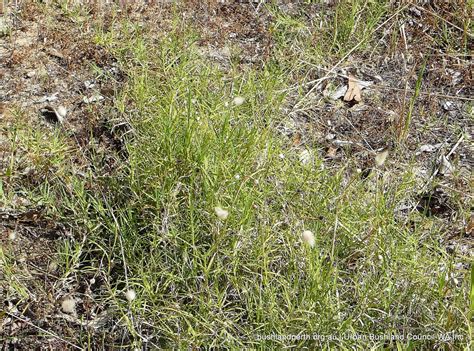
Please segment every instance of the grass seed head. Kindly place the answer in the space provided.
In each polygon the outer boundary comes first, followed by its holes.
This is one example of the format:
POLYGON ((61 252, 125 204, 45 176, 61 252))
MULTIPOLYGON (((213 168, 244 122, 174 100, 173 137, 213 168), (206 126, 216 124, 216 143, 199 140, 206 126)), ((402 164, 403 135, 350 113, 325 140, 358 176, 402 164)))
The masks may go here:
POLYGON ((76 301, 75 300, 71 298, 66 298, 68 299, 63 300, 61 306, 63 312, 72 314, 73 313, 75 312, 76 301))
POLYGON ((131 302, 136 299, 136 292, 132 289, 130 289, 125 292, 125 296, 128 301, 131 302))
POLYGON ((246 100, 242 97, 238 96, 233 99, 233 103, 235 106, 239 106, 243 104, 245 101, 246 100))
POLYGON ((16 231, 12 231, 14 230, 10 231, 8 235, 8 239, 11 241, 14 241, 17 237, 16 231))
POLYGON ((315 239, 314 235, 311 231, 307 230, 304 230, 302 234, 302 238, 303 242, 310 246, 312 249, 315 245, 315 239))
POLYGON ((375 162, 378 167, 382 166, 385 162, 388 156, 388 150, 385 150, 377 154, 375 158, 375 162))
POLYGON ((226 210, 220 207, 214 207, 215 213, 219 219, 224 220, 228 218, 229 212, 226 210))

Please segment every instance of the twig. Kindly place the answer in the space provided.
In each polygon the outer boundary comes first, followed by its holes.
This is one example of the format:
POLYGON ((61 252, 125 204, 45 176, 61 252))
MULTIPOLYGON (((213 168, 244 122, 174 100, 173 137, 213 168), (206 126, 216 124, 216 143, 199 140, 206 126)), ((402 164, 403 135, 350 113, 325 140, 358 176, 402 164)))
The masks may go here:
POLYGON ((446 156, 446 158, 449 158, 454 152, 460 144, 464 138, 464 135, 461 135, 461 136, 457 142, 446 156))

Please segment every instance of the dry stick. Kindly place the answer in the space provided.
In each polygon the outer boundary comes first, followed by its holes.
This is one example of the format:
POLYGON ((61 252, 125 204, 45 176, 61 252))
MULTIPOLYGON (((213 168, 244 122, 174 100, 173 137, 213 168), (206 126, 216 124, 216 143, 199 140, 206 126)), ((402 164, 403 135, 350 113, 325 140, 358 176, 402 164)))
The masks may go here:
POLYGON ((24 319, 8 312, 6 312, 6 314, 31 326, 57 339, 62 341, 71 346, 79 350, 85 350, 85 349, 68 341, 53 333, 34 324, 26 319, 24 319))
POLYGON ((446 158, 450 157, 454 152, 457 148, 464 138, 464 135, 461 135, 461 136, 457 142, 446 156, 446 158))
MULTIPOLYGON (((318 79, 311 82, 305 84, 312 84, 320 82, 328 78, 331 73, 334 73, 334 70, 342 63, 360 46, 364 43, 366 39, 364 38, 340 59, 324 77, 318 79)), ((371 32, 369 36, 371 36, 390 21, 397 15, 408 7, 409 4, 407 4, 399 9, 386 20, 378 26, 371 32)), ((294 107, 294 109, 300 106, 303 101, 317 88, 319 87, 319 84, 315 84, 306 94, 294 107)))

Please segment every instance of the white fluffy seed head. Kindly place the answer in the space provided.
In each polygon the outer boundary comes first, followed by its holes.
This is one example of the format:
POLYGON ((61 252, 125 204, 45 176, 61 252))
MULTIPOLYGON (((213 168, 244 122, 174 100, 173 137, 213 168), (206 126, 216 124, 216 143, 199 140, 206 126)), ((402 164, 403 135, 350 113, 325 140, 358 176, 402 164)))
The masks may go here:
POLYGON ((214 207, 215 213, 219 219, 224 220, 228 218, 229 212, 226 210, 220 207, 214 207))
POLYGON ((134 300, 135 300, 136 296, 136 292, 132 289, 130 289, 126 291, 125 294, 126 299, 130 302, 134 300))
POLYGON ((302 238, 303 242, 310 246, 311 248, 314 247, 315 243, 315 239, 314 235, 311 231, 307 230, 304 230, 302 234, 302 238))
POLYGON ((239 106, 243 104, 245 101, 246 100, 242 97, 238 96, 233 99, 233 103, 235 106, 239 106))
POLYGON ((63 312, 68 313, 74 313, 75 311, 76 302, 75 300, 71 298, 66 298, 68 299, 63 300, 61 306, 63 312))
POLYGON ((11 241, 15 240, 17 237, 16 231, 12 231, 14 230, 10 231, 8 235, 8 239, 11 241))
POLYGON ((388 156, 388 150, 385 150, 377 154, 375 158, 375 162, 378 167, 382 166, 385 162, 388 156))

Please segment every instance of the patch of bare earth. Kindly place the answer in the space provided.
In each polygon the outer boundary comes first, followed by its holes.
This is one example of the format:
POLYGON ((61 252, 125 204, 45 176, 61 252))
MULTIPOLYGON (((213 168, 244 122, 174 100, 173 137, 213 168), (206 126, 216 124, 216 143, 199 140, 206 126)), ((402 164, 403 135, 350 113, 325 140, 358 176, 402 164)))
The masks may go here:
POLYGON ((12 131, 20 120, 49 139, 59 130, 67 142, 74 173, 79 176, 90 171, 90 150, 102 150, 105 167, 99 171, 104 175, 112 166, 113 159, 106 156, 116 150, 117 144, 106 126, 114 115, 112 98, 124 79, 113 58, 105 50, 93 42, 92 31, 86 18, 76 18, 80 23, 55 8, 28 3, 3 16, 3 25, 8 26, 9 33, 0 37, 0 169, 4 190, 18 193, 12 201, 0 204, 0 238, 4 257, 8 262, 10 279, 0 276, 0 298, 4 312, 0 314, 0 339, 5 349, 27 349, 40 348, 71 349, 70 340, 94 335, 94 344, 111 337, 97 331, 98 323, 104 323, 104 308, 95 303, 89 281, 81 281, 82 277, 64 276, 58 269, 58 246, 71 239, 82 241, 81 233, 77 233, 69 223, 63 223, 40 204, 31 202, 22 194, 22 190, 41 186, 45 180, 55 175, 54 165, 43 164, 39 169, 34 155, 21 148, 15 148, 11 140, 12 131), (78 301, 74 314, 64 312, 61 303, 70 297, 78 301), (7 172, 10 164, 17 164, 12 175, 7 172))

